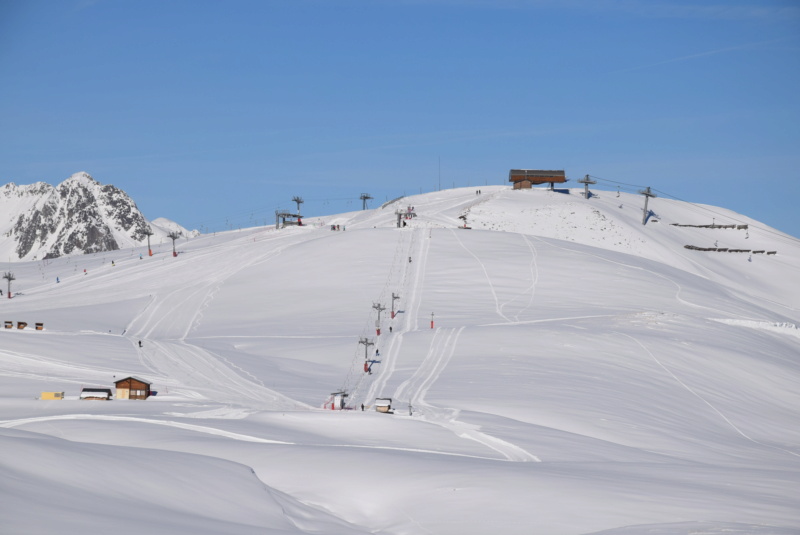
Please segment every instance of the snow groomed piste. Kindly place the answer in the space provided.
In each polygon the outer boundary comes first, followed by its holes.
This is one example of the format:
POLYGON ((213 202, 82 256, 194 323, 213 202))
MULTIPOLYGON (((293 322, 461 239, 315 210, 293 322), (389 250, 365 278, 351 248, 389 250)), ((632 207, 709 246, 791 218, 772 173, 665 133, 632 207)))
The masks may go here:
POLYGON ((75 531, 112 521, 116 532, 223 533, 693 533, 797 533, 800 528, 800 463, 798 323, 800 252, 796 240, 724 209, 658 199, 649 202, 655 216, 642 226, 641 197, 598 191, 587 200, 574 189, 566 193, 486 187, 415 195, 373 210, 303 220, 304 226, 255 228, 180 241, 174 258, 170 242, 147 248, 13 264, 15 297, 1 302, 4 320, 34 318, 44 329, 0 329, 0 440, 2 473, 0 523, 8 532, 75 531), (127 375, 146 379, 158 394, 146 400, 80 401, 82 387, 107 387, 127 375), (775 251, 774 255, 740 255, 685 249, 684 245, 775 251), (417 214, 398 228, 396 212, 409 206, 417 214), (341 394, 335 411, 323 405, 331 392, 341 394), (64 399, 38 400, 40 392, 65 392, 64 399), (749 228, 702 228, 710 222, 749 228))

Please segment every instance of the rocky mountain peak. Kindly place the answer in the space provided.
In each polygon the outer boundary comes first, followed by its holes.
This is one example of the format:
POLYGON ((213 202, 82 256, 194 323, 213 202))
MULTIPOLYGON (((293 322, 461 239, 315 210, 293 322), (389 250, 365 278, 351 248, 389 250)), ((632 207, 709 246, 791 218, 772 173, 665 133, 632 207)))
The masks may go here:
POLYGON ((98 185, 99 183, 89 174, 85 172, 78 172, 70 176, 70 177, 60 184, 61 186, 66 185, 78 184, 90 186, 91 185, 98 185))
MULTIPOLYGON (((133 200, 123 191, 112 185, 102 185, 85 171, 74 174, 55 187, 42 182, 27 186, 18 186, 12 183, 0 188, 0 213, 7 217, 0 218, 0 228, 6 241, 2 249, 16 259, 25 260, 56 257, 65 255, 117 250, 123 247, 142 246, 146 241, 146 231, 152 227, 141 213, 133 200)), ((152 229, 157 236, 163 232, 158 227, 152 229)))

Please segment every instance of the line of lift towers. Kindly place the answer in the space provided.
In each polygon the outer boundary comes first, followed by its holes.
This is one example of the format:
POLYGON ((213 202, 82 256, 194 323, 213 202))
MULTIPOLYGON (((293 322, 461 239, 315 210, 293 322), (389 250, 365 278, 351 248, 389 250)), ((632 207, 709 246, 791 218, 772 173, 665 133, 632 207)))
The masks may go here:
MULTIPOLYGON (((285 210, 276 210, 276 229, 284 228, 291 225, 302 226, 302 218, 300 206, 304 201, 302 197, 294 196, 291 201, 297 204, 296 214, 285 210)), ((362 209, 367 210, 367 201, 374 198, 368 193, 362 193, 359 198, 362 202, 362 209)))
MULTIPOLYGON (((645 197, 643 212, 642 224, 646 225, 649 213, 648 208, 648 202, 650 197, 657 197, 657 195, 651 191, 649 185, 646 189, 637 191, 645 197)), ((589 199, 591 195, 589 189, 589 184, 596 184, 596 181, 591 179, 587 173, 584 178, 577 181, 577 182, 585 185, 584 198, 589 199)))
MULTIPOLYGON (((375 345, 374 338, 360 337, 358 344, 364 346, 364 359, 363 371, 367 374, 371 374, 372 365, 382 362, 378 358, 380 355, 376 352, 374 356, 370 353, 370 348, 375 345)), ((350 395, 344 390, 332 393, 329 402, 331 410, 342 410, 346 408, 346 398, 350 395)), ((380 303, 373 303, 372 308, 377 311, 378 317, 375 323, 376 337, 381 335, 380 321, 381 313, 388 309, 380 303)), ((376 400, 376 410, 379 412, 391 412, 391 398, 380 398, 376 400)), ((391 301, 390 318, 394 319, 397 313, 395 303, 401 296, 392 292, 391 301)), ((432 313, 431 328, 434 328, 433 317, 432 313)))

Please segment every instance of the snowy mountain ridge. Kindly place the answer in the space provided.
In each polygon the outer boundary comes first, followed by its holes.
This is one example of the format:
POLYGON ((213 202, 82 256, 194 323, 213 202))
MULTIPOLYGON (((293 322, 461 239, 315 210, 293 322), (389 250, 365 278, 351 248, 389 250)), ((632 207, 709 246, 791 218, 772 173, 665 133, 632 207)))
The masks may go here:
POLYGON ((122 248, 141 246, 146 243, 146 230, 150 228, 154 233, 153 239, 163 239, 168 232, 158 226, 152 227, 143 216, 132 199, 123 191, 111 185, 102 185, 84 171, 73 175, 55 187, 43 182, 21 186, 11 183, 0 188, 0 234, 4 237, 0 243, 0 257, 12 259, 16 261, 59 257, 69 255, 118 250, 122 248))

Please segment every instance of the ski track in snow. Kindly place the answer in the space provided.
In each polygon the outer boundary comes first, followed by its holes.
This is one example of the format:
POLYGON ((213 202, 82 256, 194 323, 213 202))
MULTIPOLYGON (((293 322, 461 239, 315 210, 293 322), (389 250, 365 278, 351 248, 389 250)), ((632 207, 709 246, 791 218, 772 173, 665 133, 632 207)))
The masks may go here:
POLYGON ((9 428, 35 423, 60 420, 93 420, 116 421, 135 422, 179 428, 197 432, 230 438, 234 440, 272 444, 294 445, 295 443, 267 439, 226 431, 211 427, 166 420, 122 416, 79 414, 72 415, 59 415, 0 421, 0 427, 9 428))
POLYGON ((432 386, 438 379, 454 355, 459 338, 465 327, 463 326, 457 329, 438 329, 432 338, 428 353, 420 366, 415 370, 414 374, 397 388, 393 398, 408 399, 410 406, 418 411, 424 421, 444 427, 460 437, 478 442, 502 455, 509 461, 522 462, 540 462, 540 459, 514 444, 481 432, 479 426, 468 424, 457 420, 460 410, 436 407, 426 402, 426 396, 432 386))
POLYGON ((529 269, 531 278, 531 284, 516 296, 502 305, 499 310, 503 311, 506 306, 510 305, 526 294, 530 296, 527 303, 523 308, 516 312, 513 316, 517 323, 520 321, 519 317, 530 308, 533 303, 535 296, 535 292, 539 277, 537 259, 537 251, 526 235, 522 234, 520 235, 531 252, 531 261, 529 265, 529 269))
POLYGON ((451 229, 450 230, 453 236, 460 246, 472 256, 477 261, 481 268, 495 302, 495 309, 498 315, 508 322, 512 322, 502 311, 497 294, 490 278, 486 267, 479 257, 472 252, 459 238, 455 230, 451 229))
POLYGON ((634 337, 628 334, 615 331, 615 333, 626 337, 632 340, 642 348, 654 362, 668 374, 680 385, 690 393, 701 401, 715 413, 730 427, 739 435, 749 441, 760 446, 777 450, 800 458, 800 454, 774 445, 764 443, 752 438, 744 432, 732 422, 718 409, 694 390, 682 381, 653 354, 647 347, 634 337))
POLYGON ((594 314, 596 315, 573 316, 558 317, 542 319, 516 321, 512 322, 503 322, 483 324, 477 325, 480 327, 501 326, 516 325, 526 325, 542 323, 547 323, 568 321, 584 319, 605 318, 618 317, 620 314, 594 314))
MULTIPOLYGON (((438 378, 452 357, 458 340, 464 327, 457 330, 447 330, 447 337, 442 346, 435 345, 440 338, 440 329, 435 330, 428 355, 410 378, 400 385, 394 395, 393 399, 408 399, 411 405, 423 409, 423 420, 444 427, 462 438, 476 441, 497 452, 509 461, 523 462, 540 461, 540 459, 515 445, 481 432, 477 426, 457 421, 458 410, 437 408, 425 402, 425 395, 438 378)), ((419 311, 424 283, 424 276, 430 247, 433 237, 430 229, 418 228, 413 231, 408 257, 413 260, 407 265, 402 285, 404 293, 409 296, 403 311, 404 316, 400 329, 394 331, 381 357, 380 369, 371 375, 363 374, 352 392, 351 403, 358 405, 360 399, 366 406, 384 391, 395 371, 404 333, 419 330, 419 311), (360 391, 366 381, 370 383, 367 393, 361 398, 360 391), (415 241, 419 242, 415 251, 413 245, 415 241)), ((535 248, 524 238, 531 252, 531 285, 503 306, 507 305, 523 295, 530 294, 527 305, 519 313, 527 309, 532 303, 538 274, 535 248)), ((485 264, 461 242, 454 230, 449 229, 459 244, 476 259, 483 271, 495 301, 497 313, 509 323, 510 319, 504 314, 485 264)), ((391 275, 384 290, 391 285, 391 275)), ((405 263, 406 259, 403 254, 399 261, 405 263)))
MULTIPOLYGON (((414 394, 409 400, 412 406, 419 405, 425 408, 425 420, 446 428, 463 438, 476 441, 503 455, 507 460, 520 462, 539 461, 537 457, 510 443, 480 432, 476 426, 457 421, 458 410, 435 408, 424 401, 425 395, 447 365, 455 350, 457 340, 464 327, 455 332, 451 330, 443 348, 438 351, 431 350, 426 358, 410 379, 402 384, 393 397, 403 399, 412 380, 420 383, 414 394)), ((411 271, 412 275, 405 281, 404 291, 410 296, 405 307, 403 327, 391 336, 391 340, 383 355, 380 369, 363 399, 366 405, 382 392, 396 369, 399 351, 404 333, 419 330, 419 307, 421 302, 425 271, 431 242, 433 238, 429 228, 425 238, 425 229, 416 229, 413 235, 415 239, 420 237, 417 252, 409 255, 416 265, 411 271)), ((450 229, 457 242, 476 259, 482 268, 491 291, 494 297, 498 314, 510 323, 510 319, 502 313, 498 298, 486 268, 482 261, 461 242, 454 230, 450 229)), ((536 276, 532 270, 532 285, 522 293, 532 293, 528 305, 532 302, 536 276)), ((354 391, 353 400, 357 405, 359 384, 354 391)), ((535 265, 535 249, 529 244, 532 254, 532 266, 535 265)), ((438 338, 439 330, 436 330, 432 344, 438 338)))
MULTIPOLYGON (((278 241, 280 246, 250 255, 249 261, 241 262, 239 258, 224 262, 205 262, 217 267, 207 272, 199 271, 191 286, 176 289, 162 298, 156 293, 150 302, 131 322, 127 328, 129 338, 143 340, 145 345, 139 350, 140 360, 146 368, 164 377, 181 378, 180 383, 187 387, 191 385, 205 392, 204 396, 218 397, 220 391, 227 393, 219 402, 235 402, 263 409, 297 409, 310 407, 265 387, 262 381, 230 360, 187 342, 186 338, 202 317, 202 313, 209 305, 225 280, 243 269, 272 260, 286 248, 316 237, 315 231, 299 235, 292 234, 276 237, 269 241, 278 241), (195 313, 187 320, 176 313, 188 307, 195 313), (177 340, 168 340, 167 335, 176 330, 182 333, 177 340)), ((227 260, 227 248, 217 248, 204 253, 204 257, 227 260)))
POLYGON ((169 376, 189 379, 180 381, 182 385, 190 385, 206 397, 224 403, 234 402, 249 407, 263 409, 272 409, 276 408, 291 409, 301 408, 301 404, 245 378, 223 362, 224 359, 201 348, 182 341, 150 341, 155 348, 155 354, 162 356, 159 362, 159 368, 164 367, 169 370, 169 376))
POLYGON ((49 381, 57 379, 61 381, 82 382, 70 380, 69 377, 74 375, 85 376, 96 376, 104 381, 108 376, 108 369, 102 368, 71 364, 35 354, 15 352, 11 352, 0 350, 0 375, 31 378, 49 381), (34 368, 44 368, 44 372, 35 373, 34 368))
POLYGON ((381 360, 380 367, 364 398, 364 403, 367 404, 382 392, 396 369, 397 361, 405 333, 418 330, 418 317, 424 283, 424 276, 430 244, 430 238, 425 237, 424 229, 414 229, 407 257, 416 258, 416 262, 406 263, 406 255, 402 256, 399 261, 405 264, 402 289, 404 293, 409 296, 404 307, 402 321, 397 322, 401 327, 389 335, 390 341, 381 360), (417 244, 415 251, 414 247, 415 241, 417 244))
POLYGON ((405 286, 406 291, 412 294, 408 302, 409 306, 405 311, 403 332, 414 331, 419 330, 419 313, 424 287, 425 272, 428 260, 428 256, 432 239, 432 232, 425 238, 425 229, 415 231, 414 237, 419 242, 417 255, 418 257, 417 264, 410 272, 414 274, 408 281, 405 286))
POLYGON ((584 251, 581 251, 547 242, 541 238, 533 236, 539 241, 553 247, 575 253, 593 257, 609 263, 623 266, 627 268, 642 271, 667 281, 674 285, 677 289, 675 298, 678 302, 691 307, 708 310, 717 313, 727 312, 730 314, 741 317, 745 316, 728 311, 724 311, 711 307, 690 302, 682 298, 683 287, 678 283, 672 279, 662 274, 645 268, 609 259, 599 255, 584 251))

